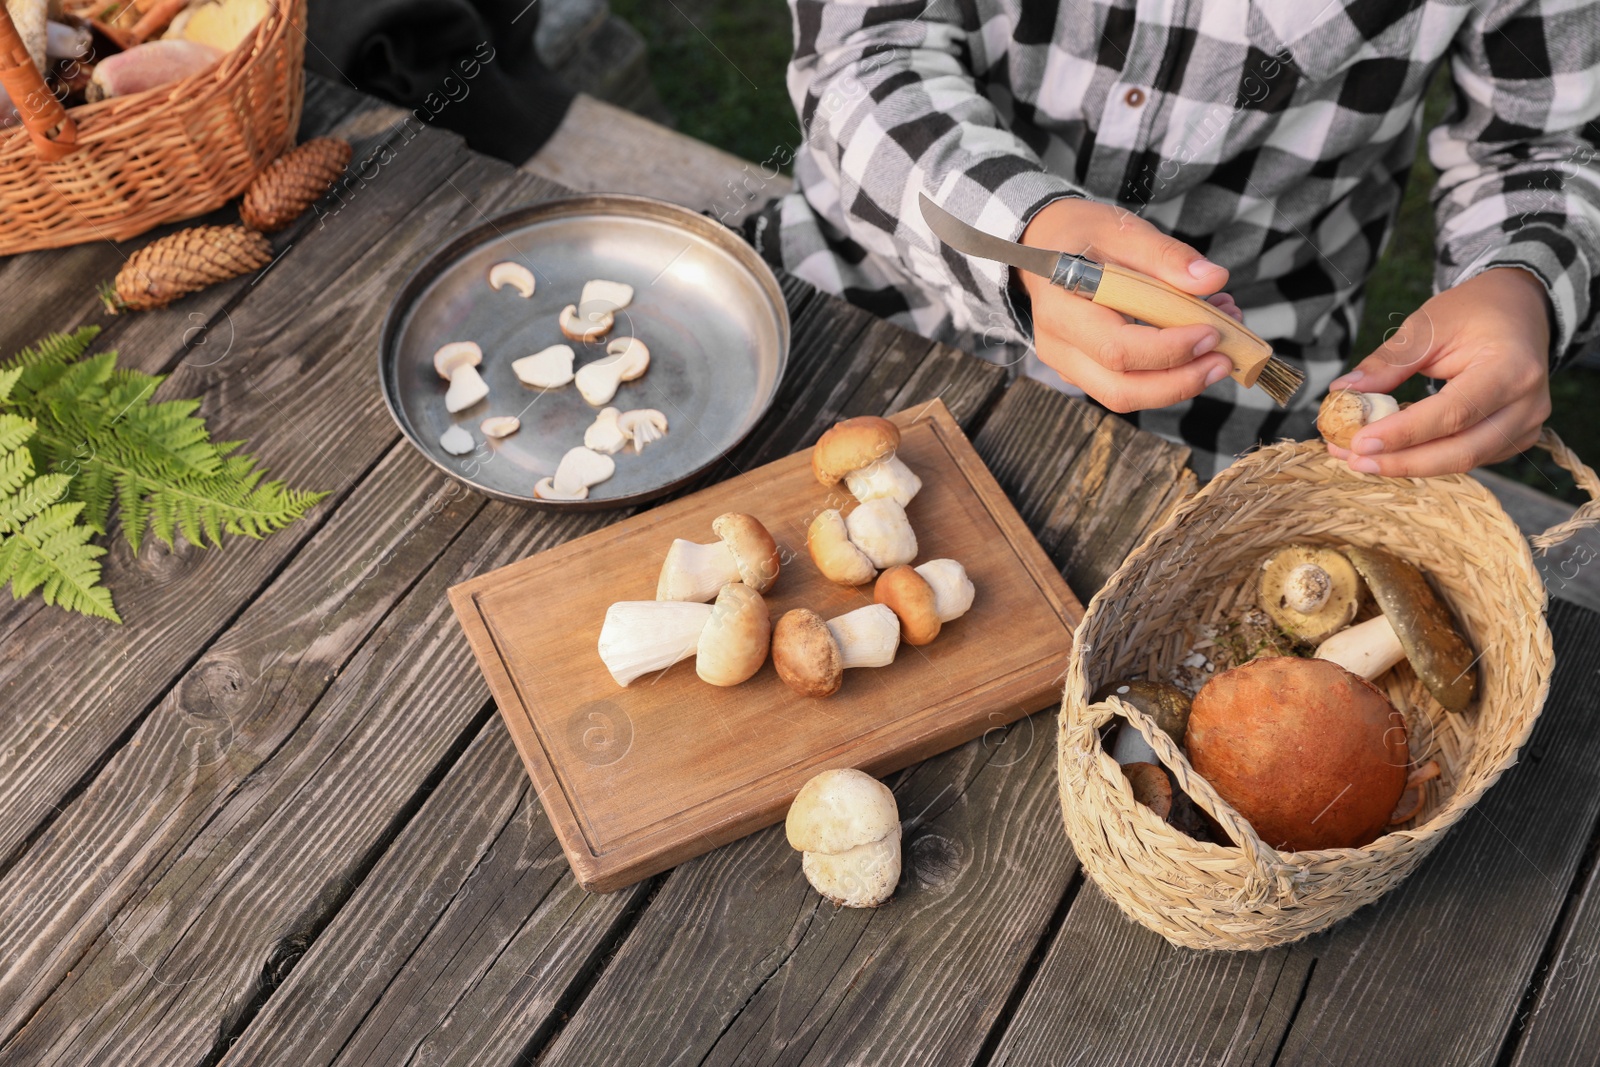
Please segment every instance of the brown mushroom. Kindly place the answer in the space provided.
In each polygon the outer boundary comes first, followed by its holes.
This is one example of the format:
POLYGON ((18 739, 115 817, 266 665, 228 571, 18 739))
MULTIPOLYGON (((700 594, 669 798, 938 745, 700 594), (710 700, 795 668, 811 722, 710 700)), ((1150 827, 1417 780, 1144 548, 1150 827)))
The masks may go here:
POLYGON ((1458 714, 1466 711, 1475 696, 1477 683, 1474 654, 1459 629, 1449 608, 1436 596, 1422 572, 1386 550, 1351 546, 1344 553, 1366 584, 1383 614, 1330 636, 1316 649, 1315 657, 1335 662, 1368 680, 1374 679, 1405 658, 1441 706, 1458 714))
POLYGON ((1404 791, 1395 809, 1388 820, 1390 825, 1396 825, 1410 820, 1420 812, 1426 797, 1424 786, 1426 782, 1438 778, 1441 772, 1437 760, 1429 760, 1411 770, 1407 778, 1404 791))
POLYGON ((1320 434, 1327 442, 1346 449, 1350 448, 1354 436, 1363 427, 1397 412, 1399 408, 1398 402, 1390 395, 1341 390, 1327 395, 1322 402, 1316 423, 1320 434))
MULTIPOLYGON (((1092 697, 1092 703, 1099 703, 1114 695, 1146 714, 1179 746, 1184 743, 1188 720, 1191 710, 1191 699, 1181 690, 1171 684, 1145 680, 1126 679, 1108 683, 1096 690, 1092 697)), ((1137 731, 1125 731, 1139 737, 1137 731)))
POLYGON ((880 575, 874 589, 874 601, 889 607, 900 620, 902 641, 915 646, 927 645, 938 636, 944 623, 960 617, 969 609, 975 594, 973 585, 961 563, 948 559, 938 559, 913 567, 903 564, 890 567, 880 575))
POLYGON ((877 575, 877 569, 863 551, 851 541, 847 525, 840 511, 830 508, 821 512, 812 520, 807 532, 807 546, 812 559, 823 575, 832 581, 847 585, 860 585, 872 580, 877 575))
POLYGON ((1121 765, 1122 772, 1129 781, 1135 800, 1149 808, 1159 817, 1165 819, 1171 813, 1174 795, 1170 780, 1164 768, 1156 764, 1147 762, 1135 762, 1121 765))
POLYGON ((770 617, 765 603, 759 592, 742 582, 723 585, 717 596, 711 614, 700 633, 697 643, 696 672, 702 680, 712 685, 729 686, 740 684, 755 674, 767 658, 771 629, 770 617))
POLYGON ((1305 544, 1290 544, 1275 550, 1263 562, 1260 569, 1257 601, 1278 626, 1298 640, 1315 644, 1348 626, 1357 612, 1361 582, 1349 559, 1334 548, 1305 544))
POLYGON ((709 544, 700 544, 676 538, 670 547, 658 579, 656 600, 710 601, 727 584, 741 581, 761 594, 769 591, 778 577, 781 559, 777 544, 764 525, 752 516, 740 513, 726 513, 714 519, 711 526, 719 541, 709 544))
POLYGON ((826 621, 809 609, 795 609, 783 614, 772 631, 772 659, 779 677, 795 692, 803 696, 826 697, 836 692, 842 683, 843 671, 850 668, 884 666, 893 661, 899 642, 899 622, 891 610, 879 603, 863 607, 826 621))
POLYGON ((859 416, 841 421, 824 433, 813 448, 812 463, 814 473, 821 485, 832 486, 843 480, 850 491, 861 502, 889 498, 905 508, 921 488, 921 480, 895 455, 901 440, 900 429, 890 420, 875 416, 859 416))

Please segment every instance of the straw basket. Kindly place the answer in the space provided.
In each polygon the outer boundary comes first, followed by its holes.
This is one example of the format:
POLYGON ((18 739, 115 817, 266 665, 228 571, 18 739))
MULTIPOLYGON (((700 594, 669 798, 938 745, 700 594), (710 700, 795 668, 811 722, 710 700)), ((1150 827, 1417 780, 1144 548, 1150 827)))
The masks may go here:
POLYGON ((160 224, 210 212, 241 193, 258 172, 293 144, 302 104, 305 0, 275 0, 275 8, 237 47, 204 72, 146 91, 65 110, 45 89, 39 73, 28 60, 10 19, 0 5, 0 78, 22 114, 23 126, 0 131, 0 254, 134 236, 160 224))
MULTIPOLYGON (((1058 755, 1059 782, 1066 828, 1084 870, 1128 916, 1178 945, 1211 949, 1261 949, 1296 940, 1331 925, 1398 884, 1514 761, 1543 705, 1552 669, 1551 639, 1544 617, 1546 595, 1527 543, 1492 495, 1473 478, 1385 479, 1353 474, 1318 441, 1270 446, 1239 460, 1183 504, 1134 551, 1091 602, 1077 630, 1063 703, 1058 755), (1210 634, 1252 602, 1258 565, 1267 552, 1289 541, 1382 546, 1423 569, 1452 607, 1480 657, 1479 697, 1464 716, 1438 706, 1405 664, 1377 680, 1406 717, 1413 761, 1436 759, 1441 769, 1416 817, 1364 847, 1285 853, 1270 848, 1191 766, 1182 752, 1146 715, 1115 697, 1090 704, 1091 694, 1108 681, 1131 677, 1165 679, 1210 634), (1196 842, 1135 801, 1119 766, 1101 746, 1099 731, 1118 714, 1143 733, 1178 785, 1221 826, 1238 847, 1196 842)), ((1600 494, 1600 481, 1547 430, 1541 442, 1592 497, 1600 494)), ((1592 501, 1570 520, 1532 540, 1541 552, 1600 520, 1600 505, 1592 501)))

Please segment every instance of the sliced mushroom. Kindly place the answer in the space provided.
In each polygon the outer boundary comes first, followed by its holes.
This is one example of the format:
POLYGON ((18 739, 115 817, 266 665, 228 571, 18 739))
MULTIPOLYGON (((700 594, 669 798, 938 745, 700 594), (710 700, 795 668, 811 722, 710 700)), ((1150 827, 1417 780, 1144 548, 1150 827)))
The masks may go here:
POLYGON ((588 495, 588 487, 581 486, 574 490, 570 489, 557 489, 553 478, 548 476, 536 481, 533 491, 536 497, 547 500, 568 501, 585 499, 588 495))
POLYGON ((484 420, 480 425, 480 430, 486 437, 498 439, 508 436, 516 432, 520 427, 520 420, 514 416, 494 416, 484 420))
POLYGON ((609 314, 593 321, 580 319, 575 305, 569 305, 563 308, 559 315, 558 322, 562 333, 570 340, 592 342, 604 337, 611 329, 615 319, 609 314))
POLYGON ((875 416, 859 416, 840 422, 824 433, 813 448, 812 457, 813 472, 822 484, 832 486, 843 480, 852 494, 861 502, 889 498, 905 508, 921 487, 921 480, 895 455, 901 439, 899 428, 890 420, 875 416))
POLYGON ((530 298, 535 290, 535 276, 525 265, 511 261, 499 262, 490 268, 488 278, 490 285, 497 291, 507 285, 511 286, 524 298, 530 298))
POLYGON ((892 610, 880 604, 872 604, 826 621, 809 609, 793 609, 780 618, 773 631, 772 658, 779 677, 797 694, 810 697, 830 697, 841 686, 844 669, 883 666, 892 662, 899 643, 899 623, 892 610))
POLYGON ((627 435, 619 425, 619 410, 614 407, 605 407, 597 414, 596 419, 586 430, 584 436, 584 445, 595 451, 608 454, 613 454, 621 450, 627 442, 627 435))
POLYGON ((1350 546, 1344 552, 1366 583, 1382 614, 1331 636, 1317 648, 1316 658, 1329 660, 1370 681, 1405 658, 1438 702, 1449 711, 1465 713, 1477 690, 1476 659, 1448 607, 1437 597, 1420 570, 1383 549, 1350 546))
POLYGON ((903 564, 888 568, 880 575, 874 589, 874 600, 894 611, 900 622, 902 640, 913 646, 927 645, 938 636, 944 623, 960 617, 971 607, 975 593, 974 586, 961 563, 950 559, 937 559, 913 568, 903 564))
POLYGON ((476 369, 482 360, 481 348, 474 342, 454 342, 445 345, 436 351, 433 362, 438 374, 450 383, 446 396, 446 410, 455 413, 472 406, 485 398, 490 390, 476 369))
POLYGON ((1354 436, 1363 427, 1399 411, 1399 404, 1391 395, 1341 390, 1327 395, 1322 402, 1317 419, 1317 427, 1325 441, 1346 449, 1350 448, 1354 436))
POLYGON ((636 454, 640 453, 646 445, 658 440, 665 434, 668 428, 668 420, 663 413, 655 409, 636 409, 623 413, 617 421, 621 430, 629 439, 636 454))
POLYGON ((627 307, 632 301, 634 290, 631 285, 600 279, 585 282, 577 309, 578 318, 586 322, 610 321, 614 313, 627 307))
POLYGON ((576 387, 587 402, 597 407, 605 405, 614 397, 621 382, 634 380, 643 375, 649 366, 650 354, 646 345, 635 337, 613 339, 606 347, 607 356, 581 368, 575 376, 576 387))
POLYGON ((564 386, 573 380, 575 353, 569 345, 558 344, 517 360, 510 365, 520 381, 529 386, 548 389, 564 386))
POLYGON ((615 462, 610 457, 583 446, 568 449, 559 463, 553 479, 557 490, 572 491, 580 487, 587 489, 608 479, 615 473, 615 462))
POLYGON ((718 541, 710 544, 700 544, 681 539, 673 540, 658 578, 657 600, 709 601, 727 584, 741 582, 762 593, 769 591, 779 576, 781 559, 777 544, 765 526, 753 516, 731 512, 718 516, 711 525, 718 541))
POLYGON ((823 771, 807 782, 798 792, 786 818, 786 836, 791 846, 802 853, 802 869, 809 883, 830 902, 849 907, 877 907, 891 897, 901 875, 901 829, 895 797, 885 785, 860 770, 843 768, 823 771))
POLYGON ((439 439, 440 446, 448 453, 452 455, 463 455, 471 452, 476 445, 469 431, 457 425, 452 425, 443 432, 439 439))
POLYGON ((1349 624, 1356 614, 1361 586, 1359 578, 1349 559, 1336 549, 1308 544, 1290 544, 1276 550, 1263 561, 1260 572, 1257 601, 1279 627, 1299 640, 1313 644, 1326 639, 1349 624))

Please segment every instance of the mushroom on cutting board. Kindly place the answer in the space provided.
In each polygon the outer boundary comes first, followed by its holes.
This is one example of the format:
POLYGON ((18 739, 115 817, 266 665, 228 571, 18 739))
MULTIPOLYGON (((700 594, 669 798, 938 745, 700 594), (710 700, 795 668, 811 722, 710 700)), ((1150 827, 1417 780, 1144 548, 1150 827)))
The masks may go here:
POLYGON ((944 624, 964 615, 974 601, 975 589, 965 569, 959 562, 949 559, 936 559, 914 567, 904 564, 893 566, 883 571, 874 587, 874 601, 893 610, 900 622, 902 640, 913 646, 925 645, 937 638, 944 624))
POLYGON ((859 416, 839 422, 820 437, 812 451, 813 472, 821 484, 831 487, 843 480, 851 493, 862 503, 878 499, 891 499, 904 509, 921 488, 921 479, 895 455, 901 440, 900 429, 890 420, 875 416, 859 416))
POLYGON ((1344 553, 1365 582, 1382 614, 1336 633, 1319 644, 1314 657, 1335 662, 1370 682, 1405 658, 1440 705, 1458 714, 1467 711, 1477 690, 1476 659, 1448 607, 1435 594, 1420 570, 1383 549, 1349 546, 1344 553))
POLYGON ((827 697, 838 691, 846 668, 886 666, 893 661, 900 639, 898 620, 890 609, 880 604, 872 604, 826 621, 809 609, 794 609, 781 616, 773 631, 772 658, 779 676, 792 690, 802 696, 827 697))
POLYGON ((872 580, 880 569, 908 563, 917 556, 917 539, 902 506, 890 499, 880 498, 858 505, 846 517, 834 508, 820 512, 809 525, 807 541, 811 556, 821 572, 832 581, 848 585, 859 585, 872 580))
POLYGON ((597 646, 600 657, 615 681, 625 687, 645 673, 662 670, 695 654, 700 679, 717 686, 735 686, 755 674, 766 660, 769 646, 770 616, 760 593, 738 582, 723 588, 713 605, 680 601, 636 601, 615 603, 608 608, 597 646))
POLYGON ((1262 563, 1259 576, 1257 601, 1279 627, 1300 641, 1313 644, 1322 641, 1348 625, 1356 615, 1360 594, 1360 580, 1349 559, 1336 549, 1308 544, 1288 544, 1272 552, 1262 563))
POLYGON ((649 366, 650 354, 646 345, 635 337, 613 339, 606 347, 607 356, 584 366, 575 374, 575 381, 580 393, 587 402, 598 407, 607 404, 614 396, 621 382, 634 380, 643 375, 649 366))
POLYGON ((1321 404, 1316 425, 1324 440, 1345 449, 1350 448, 1353 437, 1363 427, 1399 411, 1399 404, 1393 397, 1387 394, 1341 390, 1327 395, 1321 404))
POLYGON ((472 406, 485 398, 490 390, 476 369, 482 362, 482 349, 474 342, 451 342, 436 350, 433 361, 437 374, 449 382, 445 400, 447 412, 455 413, 472 406))
POLYGON ((710 601, 726 584, 742 582, 762 594, 769 591, 779 575, 781 559, 777 544, 765 526, 753 516, 731 512, 718 516, 712 523, 712 529, 718 540, 708 545, 675 538, 671 545, 658 578, 656 600, 710 601))
POLYGON ((697 644, 696 672, 708 684, 725 687, 740 684, 755 674, 766 661, 770 645, 771 625, 769 611, 760 593, 744 583, 731 583, 723 587, 717 595, 712 612, 702 631, 697 644))
POLYGON ((575 355, 574 350, 566 344, 557 344, 546 348, 541 351, 514 361, 511 365, 513 372, 522 383, 533 387, 549 389, 564 386, 573 380, 575 355))
POLYGON ((814 776, 798 792, 786 818, 786 836, 791 846, 802 853, 802 869, 809 883, 830 902, 849 907, 877 907, 891 897, 901 874, 901 829, 894 795, 884 784, 856 769, 831 769, 814 776))

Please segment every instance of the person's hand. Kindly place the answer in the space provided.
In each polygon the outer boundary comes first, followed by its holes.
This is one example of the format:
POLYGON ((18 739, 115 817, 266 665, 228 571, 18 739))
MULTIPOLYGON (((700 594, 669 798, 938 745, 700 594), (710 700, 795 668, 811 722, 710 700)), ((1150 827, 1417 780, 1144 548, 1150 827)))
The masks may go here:
POLYGON ((1389 476, 1423 476, 1465 472, 1476 466, 1501 460, 1532 447, 1551 408, 1548 375, 1549 332, 1546 290, 1533 274, 1517 268, 1493 268, 1429 299, 1359 365, 1330 385, 1330 391, 1345 389, 1386 394, 1415 373, 1446 381, 1440 391, 1357 432, 1349 450, 1330 445, 1328 451, 1358 471, 1389 476))
MULTIPOLYGON (((1118 312, 1049 284, 1048 280, 1018 270, 1017 275, 1032 301, 1036 352, 1045 364, 1109 409, 1120 412, 1166 406, 1194 396, 1232 371, 1231 360, 1213 350, 1221 338, 1214 327, 1202 324, 1162 329, 1133 323, 1118 312)), ((1205 259, 1199 252, 1120 207, 1072 197, 1052 202, 1036 214, 1022 234, 1023 244, 1079 254, 1138 270, 1196 296, 1211 296, 1211 303, 1238 320, 1241 314, 1231 298, 1218 292, 1227 281, 1228 270, 1205 259)))

